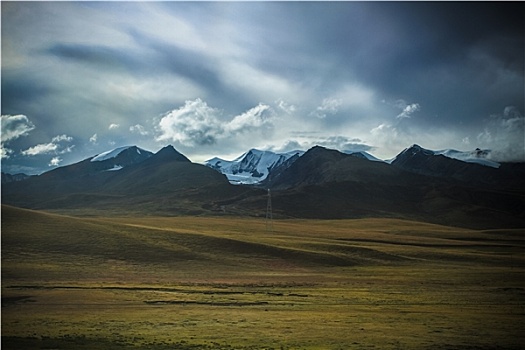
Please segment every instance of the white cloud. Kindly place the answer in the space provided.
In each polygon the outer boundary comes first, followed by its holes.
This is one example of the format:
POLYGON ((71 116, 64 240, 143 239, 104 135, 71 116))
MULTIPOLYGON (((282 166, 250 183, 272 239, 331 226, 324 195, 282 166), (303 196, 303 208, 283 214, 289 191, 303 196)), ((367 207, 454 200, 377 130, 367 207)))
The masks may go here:
POLYGON ((113 130, 119 128, 120 126, 120 125, 115 123, 111 123, 108 128, 109 130, 113 130))
MULTIPOLYGON (((411 103, 413 104, 408 104, 403 107, 402 108, 402 112, 398 115, 395 117, 399 119, 407 118, 411 118, 411 115, 416 112, 420 110, 420 105, 417 103, 411 103)), ((397 106, 400 107, 402 106, 397 106)))
POLYGON ((58 149, 58 145, 54 143, 48 143, 44 144, 39 144, 35 146, 29 148, 21 152, 23 154, 21 155, 29 156, 33 156, 41 154, 45 154, 53 152, 57 150, 58 149))
POLYGON ((143 126, 139 124, 135 124, 137 125, 130 126, 129 130, 130 132, 139 134, 143 136, 149 135, 149 132, 145 130, 144 126, 143 126))
POLYGON ((0 148, 0 151, 1 159, 6 159, 10 157, 10 153, 11 155, 13 152, 13 150, 6 148, 2 145, 0 148))
POLYGON ((73 137, 64 134, 62 135, 58 135, 52 138, 52 142, 41 144, 36 145, 25 150, 21 151, 21 154, 27 156, 32 156, 51 153, 62 154, 71 152, 74 145, 65 145, 64 143, 68 143, 73 141, 73 137))
POLYGON ((1 132, 0 153, 1 159, 8 159, 13 152, 14 151, 6 146, 9 142, 18 138, 30 134, 28 133, 36 128, 26 115, 1 115, 1 132))
POLYGON ((64 134, 62 135, 58 135, 52 138, 52 142, 55 143, 57 143, 63 141, 71 142, 74 139, 70 136, 68 136, 64 134))
POLYGON ((234 134, 241 133, 245 131, 260 127, 268 122, 270 118, 270 106, 263 104, 259 104, 258 106, 254 107, 242 114, 235 117, 229 122, 225 126, 225 130, 227 133, 234 134))
POLYGON ((218 137, 224 133, 222 123, 218 120, 219 111, 208 106, 205 102, 200 99, 192 101, 186 101, 184 106, 166 113, 161 119, 158 126, 161 134, 157 137, 157 141, 172 140, 188 146, 199 145, 208 145, 216 143, 218 137))
POLYGON ((159 122, 158 127, 160 134, 157 138, 158 141, 170 140, 187 146, 204 145, 211 145, 215 144, 220 140, 233 137, 263 127, 268 127, 272 125, 272 114, 271 109, 268 105, 260 104, 239 115, 235 116, 229 121, 221 121, 221 112, 217 109, 209 107, 206 102, 199 99, 191 101, 186 101, 184 106, 166 113, 159 122))
POLYGON ((59 157, 53 157, 48 165, 51 166, 59 166, 60 162, 61 164, 62 159, 59 157))
POLYGON ((24 115, 1 115, 1 142, 7 142, 18 138, 26 135, 35 128, 32 122, 24 115))

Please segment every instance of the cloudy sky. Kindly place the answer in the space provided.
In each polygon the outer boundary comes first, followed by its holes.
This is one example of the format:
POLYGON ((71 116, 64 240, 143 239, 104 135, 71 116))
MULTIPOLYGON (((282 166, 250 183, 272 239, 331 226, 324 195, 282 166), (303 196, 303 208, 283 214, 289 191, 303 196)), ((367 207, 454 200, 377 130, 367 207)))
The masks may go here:
POLYGON ((283 151, 308 148, 317 144, 341 150, 365 150, 380 158, 391 158, 414 142, 430 149, 456 148, 463 151, 489 147, 497 160, 525 160, 524 137, 524 3, 272 2, 1 2, 2 171, 35 174, 72 163, 119 146, 136 145, 154 152, 169 143, 197 163, 216 156, 231 160, 251 148, 283 151))

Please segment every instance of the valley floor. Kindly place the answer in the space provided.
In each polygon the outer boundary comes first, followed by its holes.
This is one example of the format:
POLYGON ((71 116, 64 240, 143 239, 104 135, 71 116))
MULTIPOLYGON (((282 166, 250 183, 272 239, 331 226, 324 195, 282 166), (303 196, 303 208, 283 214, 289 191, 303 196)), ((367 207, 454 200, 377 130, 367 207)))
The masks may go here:
POLYGON ((193 217, 75 218, 2 206, 2 349, 13 349, 373 349, 521 349, 525 341, 525 230, 468 230, 409 221, 386 219, 338 220, 331 221, 301 220, 274 221, 270 228, 263 219, 193 217))

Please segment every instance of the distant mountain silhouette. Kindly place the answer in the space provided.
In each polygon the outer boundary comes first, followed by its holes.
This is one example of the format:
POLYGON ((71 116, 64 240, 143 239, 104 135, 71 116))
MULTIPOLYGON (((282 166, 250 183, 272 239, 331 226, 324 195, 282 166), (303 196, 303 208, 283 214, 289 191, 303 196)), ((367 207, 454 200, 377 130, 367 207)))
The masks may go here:
POLYGON ((20 181, 24 180, 30 177, 31 176, 23 173, 12 174, 1 172, 1 183, 6 183, 20 181))

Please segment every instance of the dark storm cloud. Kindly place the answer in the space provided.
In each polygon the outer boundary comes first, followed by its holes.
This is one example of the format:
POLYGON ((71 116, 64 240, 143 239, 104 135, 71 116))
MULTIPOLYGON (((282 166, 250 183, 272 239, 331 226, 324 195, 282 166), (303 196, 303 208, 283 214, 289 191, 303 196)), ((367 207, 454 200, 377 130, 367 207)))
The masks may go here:
POLYGON ((70 60, 86 64, 92 65, 100 69, 114 70, 125 69, 133 71, 143 65, 136 59, 135 59, 129 54, 121 50, 103 46, 96 45, 74 44, 57 43, 48 48, 45 52, 64 60, 70 60))
POLYGON ((45 81, 35 79, 34 75, 33 75, 28 72, 19 72, 13 73, 2 70, 2 87, 1 91, 2 109, 2 114, 27 113, 28 103, 44 99, 54 93, 57 89, 52 85, 45 81))
POLYGON ((401 98, 414 100, 426 106, 427 120, 438 115, 443 122, 452 122, 457 118, 467 118, 466 122, 478 119, 489 110, 507 105, 523 105, 523 31, 523 3, 421 3, 373 2, 364 4, 331 3, 327 5, 316 3, 295 6, 309 19, 306 34, 312 38, 312 49, 322 51, 328 60, 337 61, 334 79, 355 78, 366 83, 382 94, 393 99, 401 98))
POLYGON ((382 46, 369 48, 366 58, 353 61, 358 77, 373 84, 375 88, 391 96, 409 97, 425 105, 429 118, 438 115, 442 122, 454 121, 458 117, 468 122, 479 119, 489 111, 509 105, 523 105, 523 57, 523 3, 428 3, 375 3, 369 4, 376 27, 386 27, 391 33, 387 40, 381 41, 382 46))

